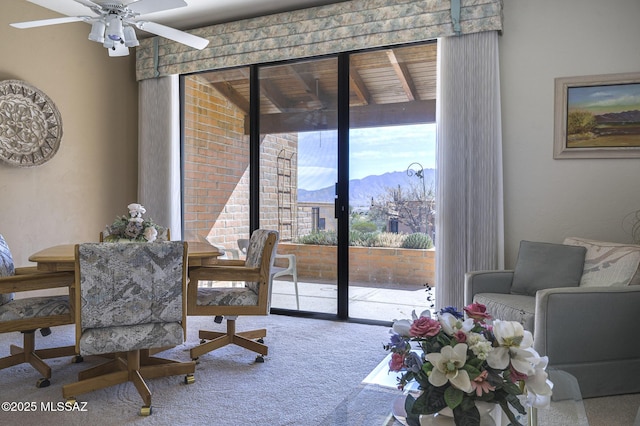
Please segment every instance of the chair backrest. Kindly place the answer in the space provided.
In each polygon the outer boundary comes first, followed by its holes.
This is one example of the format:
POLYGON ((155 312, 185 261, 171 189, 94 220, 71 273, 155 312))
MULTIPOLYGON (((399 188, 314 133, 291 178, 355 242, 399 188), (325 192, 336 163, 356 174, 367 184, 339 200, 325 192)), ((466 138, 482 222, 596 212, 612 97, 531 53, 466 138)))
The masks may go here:
MULTIPOLYGON (((273 230, 257 229, 252 233, 247 250, 245 262, 245 266, 253 268, 259 267, 261 272, 261 281, 264 280, 268 283, 270 280, 271 270, 273 266, 278 240, 278 232, 273 230)), ((245 284, 256 293, 259 293, 258 282, 249 282, 245 284)))
POLYGON ((170 242, 138 243, 87 243, 76 246, 76 293, 76 325, 78 337, 93 329, 123 328, 145 324, 154 325, 172 323, 179 325, 184 333, 186 313, 184 295, 186 288, 187 242, 170 242))
MULTIPOLYGON (((8 245, 4 239, 4 238, 0 233, 0 277, 7 276, 13 276, 15 272, 14 262, 8 245)), ((14 297, 14 293, 5 293, 0 295, 0 305, 10 302, 14 297)))

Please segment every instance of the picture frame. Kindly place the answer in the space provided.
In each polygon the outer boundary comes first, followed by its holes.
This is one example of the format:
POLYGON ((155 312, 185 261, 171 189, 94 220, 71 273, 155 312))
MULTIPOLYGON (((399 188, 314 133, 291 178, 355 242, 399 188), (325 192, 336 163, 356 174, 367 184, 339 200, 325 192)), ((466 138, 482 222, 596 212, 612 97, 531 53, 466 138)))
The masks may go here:
POLYGON ((640 158, 640 73, 615 74, 573 77, 560 77, 555 79, 554 132, 554 159, 589 158, 640 158))

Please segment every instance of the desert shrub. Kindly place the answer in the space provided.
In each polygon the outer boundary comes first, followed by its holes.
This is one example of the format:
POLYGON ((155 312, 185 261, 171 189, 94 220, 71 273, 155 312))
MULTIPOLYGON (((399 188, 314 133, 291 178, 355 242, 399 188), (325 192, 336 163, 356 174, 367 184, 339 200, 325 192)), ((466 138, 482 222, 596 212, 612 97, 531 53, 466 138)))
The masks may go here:
POLYGON ((568 114, 567 119, 567 134, 569 135, 582 134, 592 132, 597 125, 596 119, 591 113, 584 111, 573 111, 568 114))
POLYGON ((318 231, 302 236, 298 237, 298 243, 302 244, 321 245, 337 245, 337 235, 335 231, 318 231))
POLYGON ((428 249, 433 247, 433 243, 429 235, 424 233, 415 233, 407 235, 402 244, 402 248, 415 249, 428 249))
POLYGON ((375 246, 375 242, 377 239, 378 232, 362 232, 357 230, 351 229, 349 234, 349 238, 350 246, 371 247, 375 246))
POLYGON ((375 246, 378 247, 401 248, 406 235, 402 234, 386 232, 382 232, 377 235, 377 237, 375 246))

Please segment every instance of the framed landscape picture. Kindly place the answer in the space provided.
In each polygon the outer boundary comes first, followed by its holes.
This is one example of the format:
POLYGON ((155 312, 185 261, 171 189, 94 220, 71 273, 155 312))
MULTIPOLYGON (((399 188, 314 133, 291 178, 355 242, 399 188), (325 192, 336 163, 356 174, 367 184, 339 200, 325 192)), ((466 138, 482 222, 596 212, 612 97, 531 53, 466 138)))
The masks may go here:
POLYGON ((627 73, 578 77, 555 78, 555 117, 554 140, 554 159, 577 158, 640 158, 640 73, 627 73))

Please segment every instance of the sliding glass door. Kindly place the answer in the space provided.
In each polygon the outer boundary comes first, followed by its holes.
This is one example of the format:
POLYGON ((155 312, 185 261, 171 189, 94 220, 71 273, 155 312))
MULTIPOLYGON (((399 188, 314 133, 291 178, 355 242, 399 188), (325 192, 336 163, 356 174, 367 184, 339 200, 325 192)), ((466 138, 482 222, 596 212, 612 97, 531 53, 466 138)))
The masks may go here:
POLYGON ((244 258, 237 243, 257 227, 278 230, 280 238, 270 306, 276 311, 297 312, 386 322, 411 315, 413 309, 423 309, 427 303, 426 285, 433 285, 435 258, 435 141, 436 43, 373 50, 307 60, 237 68, 182 77, 183 108, 184 190, 183 210, 185 239, 203 239, 224 249, 228 258, 244 258))
POLYGON ((259 226, 278 230, 280 238, 275 266, 286 269, 295 258, 297 279, 294 274, 278 275, 274 278, 272 292, 272 307, 277 309, 298 310, 329 314, 337 313, 337 220, 334 213, 335 187, 337 179, 337 58, 330 58, 259 67, 260 106, 259 121, 260 157, 259 226))

